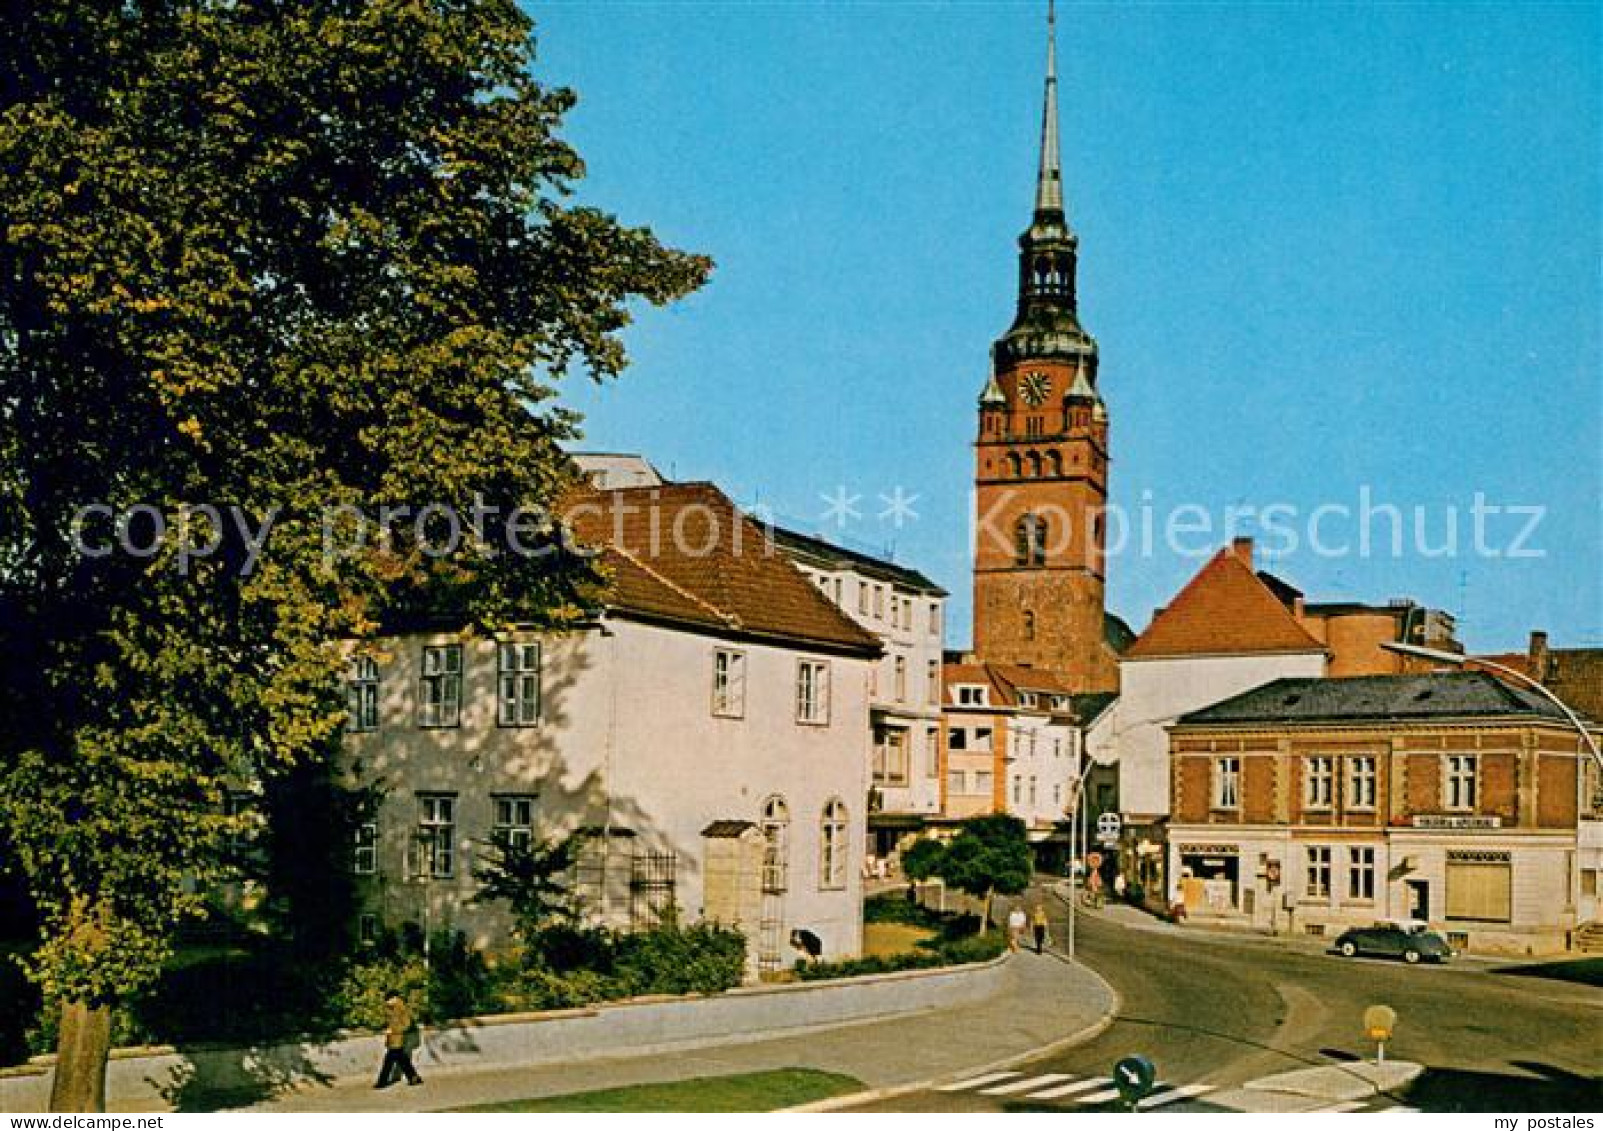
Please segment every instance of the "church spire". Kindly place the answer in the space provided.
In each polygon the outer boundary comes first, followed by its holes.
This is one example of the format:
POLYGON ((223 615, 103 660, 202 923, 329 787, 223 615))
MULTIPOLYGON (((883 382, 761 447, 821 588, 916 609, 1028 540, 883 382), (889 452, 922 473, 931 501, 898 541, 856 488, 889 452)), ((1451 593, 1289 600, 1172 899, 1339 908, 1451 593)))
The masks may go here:
POLYGON ((1058 111, 1055 41, 1055 0, 1048 0, 1047 35, 1047 59, 1040 159, 1036 191, 1035 209, 1037 213, 1050 212, 1063 213, 1063 206, 1058 111))
POLYGON ((1054 4, 1048 0, 1047 23, 1047 54, 1040 154, 1033 215, 1029 226, 1019 239, 1019 286, 1017 311, 1011 328, 993 345, 993 370, 1002 374, 1022 361, 1055 358, 1073 359, 1096 352, 1094 340, 1082 329, 1077 316, 1076 276, 1078 239, 1069 224, 1064 209, 1059 130, 1054 4))

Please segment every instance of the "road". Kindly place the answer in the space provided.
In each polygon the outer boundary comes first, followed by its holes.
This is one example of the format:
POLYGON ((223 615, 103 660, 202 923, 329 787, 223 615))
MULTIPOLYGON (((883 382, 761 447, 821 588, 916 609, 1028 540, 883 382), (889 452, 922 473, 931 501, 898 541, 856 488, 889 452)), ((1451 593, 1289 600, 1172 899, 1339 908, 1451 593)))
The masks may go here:
POLYGON ((1389 1004, 1400 1017, 1387 1056, 1425 1064, 1425 1073, 1403 1094, 1377 1097, 1362 1110, 1593 1112, 1603 1105, 1603 989, 1551 977, 1540 965, 1514 966, 1463 958, 1438 967, 1329 956, 1314 943, 1169 929, 1153 931, 1083 914, 1079 917, 1078 956, 1117 989, 1123 1005, 1111 1028, 1087 1044, 1015 1066, 1016 1072, 893 1098, 859 1110, 906 1111, 1036 1111, 1091 1110, 1111 1106, 1106 1087, 1096 1084, 1122 1056, 1139 1052, 1152 1059, 1169 1090, 1161 1104, 1166 1112, 1218 1110, 1207 1096, 1273 1074, 1375 1054, 1363 1037, 1361 1015, 1369 1004, 1389 1004))

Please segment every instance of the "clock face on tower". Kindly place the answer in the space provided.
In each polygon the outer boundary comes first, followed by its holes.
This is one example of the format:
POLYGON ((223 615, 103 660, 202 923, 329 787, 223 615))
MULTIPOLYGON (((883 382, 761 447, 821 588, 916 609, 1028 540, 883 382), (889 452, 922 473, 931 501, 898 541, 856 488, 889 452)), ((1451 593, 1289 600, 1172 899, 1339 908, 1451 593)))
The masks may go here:
POLYGON ((1050 390, 1049 378, 1039 370, 1026 373, 1021 383, 1021 392, 1024 399, 1032 406, 1038 406, 1044 402, 1050 390))

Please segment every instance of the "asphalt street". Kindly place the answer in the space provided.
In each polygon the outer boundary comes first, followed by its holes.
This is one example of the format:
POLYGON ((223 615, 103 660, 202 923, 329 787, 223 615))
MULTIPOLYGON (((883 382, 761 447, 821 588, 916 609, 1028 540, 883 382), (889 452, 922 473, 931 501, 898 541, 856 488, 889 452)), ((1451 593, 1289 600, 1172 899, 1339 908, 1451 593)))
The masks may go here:
MULTIPOLYGON (((1137 1052, 1151 1058, 1171 1092, 1165 1111, 1212 1111, 1207 1095, 1273 1074, 1375 1055, 1360 1022, 1367 1005, 1388 1004, 1400 1019, 1386 1055, 1426 1065, 1425 1073, 1402 1093, 1378 1097, 1367 1111, 1403 1107, 1427 1111, 1592 1112, 1603 1108, 1603 989, 1557 978, 1547 964, 1511 964, 1461 957, 1441 966, 1410 967, 1394 961, 1341 958, 1323 953, 1318 943, 1136 927, 1081 914, 1078 929, 1078 957, 1116 988, 1123 1004, 1113 1025, 1096 1039, 1070 1050, 1014 1066, 1017 1071, 977 1084, 961 1081, 867 1106, 860 1110, 921 1111, 1093 1110, 1113 1105, 1097 1082, 1123 1057, 1137 1052)), ((1061 920, 1053 931, 1059 941, 1067 935, 1061 920)))

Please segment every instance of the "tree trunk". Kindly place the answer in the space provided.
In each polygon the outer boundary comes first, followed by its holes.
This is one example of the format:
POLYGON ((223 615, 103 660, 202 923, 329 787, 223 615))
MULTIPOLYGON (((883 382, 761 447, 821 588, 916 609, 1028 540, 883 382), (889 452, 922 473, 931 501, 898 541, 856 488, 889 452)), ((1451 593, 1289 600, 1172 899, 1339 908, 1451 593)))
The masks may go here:
POLYGON ((62 1002, 57 1050, 57 1061, 52 1083, 50 1106, 51 1112, 92 1113, 104 1111, 106 1075, 111 1039, 111 1011, 108 1005, 92 1005, 86 1000, 62 1002))
POLYGON ((995 889, 988 888, 984 897, 979 934, 983 935, 987 933, 991 925, 991 919, 995 889))

